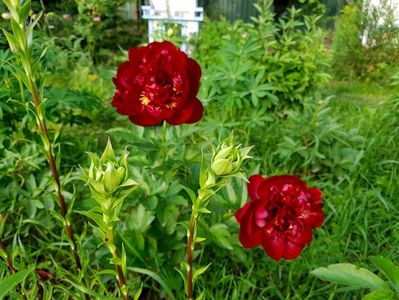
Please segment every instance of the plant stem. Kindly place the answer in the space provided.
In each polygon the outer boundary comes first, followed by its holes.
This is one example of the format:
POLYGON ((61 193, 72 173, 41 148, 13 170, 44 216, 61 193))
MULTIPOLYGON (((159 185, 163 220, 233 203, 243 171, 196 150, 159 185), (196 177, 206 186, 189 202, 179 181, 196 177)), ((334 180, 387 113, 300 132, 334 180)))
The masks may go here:
POLYGON ((190 220, 189 228, 187 240, 187 262, 188 266, 187 279, 187 299, 189 300, 193 299, 193 253, 194 245, 193 241, 196 228, 197 218, 197 214, 196 210, 193 204, 193 207, 190 220))
MULTIPOLYGON (((116 261, 120 261, 120 256, 116 247, 115 242, 113 226, 109 228, 105 238, 105 243, 107 247, 116 261)), ((118 283, 121 290, 123 300, 127 300, 129 299, 128 294, 128 292, 126 284, 126 280, 124 274, 123 269, 120 263, 115 263, 115 268, 116 270, 118 283)))
POLYGON ((35 83, 30 79, 32 97, 35 108, 35 111, 37 115, 40 130, 44 140, 43 140, 48 161, 53 178, 55 183, 55 187, 61 210, 61 215, 64 221, 65 229, 69 239, 71 243, 71 249, 78 269, 82 270, 82 266, 80 258, 77 252, 76 242, 74 237, 74 233, 72 228, 68 220, 67 216, 68 212, 68 208, 61 190, 61 184, 59 175, 58 171, 53 154, 52 145, 49 138, 48 131, 45 120, 40 114, 39 107, 41 103, 35 83))
POLYGON ((162 125, 161 145, 161 159, 162 165, 166 160, 167 156, 166 141, 166 137, 168 126, 168 124, 165 120, 162 125))
MULTIPOLYGON (((5 250, 5 248, 4 244, 0 242, 0 250, 1 248, 4 252, 6 256, 5 259, 8 267, 11 273, 14 274, 16 273, 16 271, 10 258, 5 250)), ((28 299, 27 298, 26 295, 22 292, 22 288, 21 284, 17 284, 17 289, 20 294, 24 300, 28 299)))
MULTIPOLYGON (((41 114, 39 108, 41 104, 41 101, 39 96, 37 87, 31 77, 30 82, 31 92, 40 131, 42 136, 43 141, 46 154, 50 168, 55 184, 55 188, 60 207, 61 214, 67 235, 70 241, 70 245, 74 258, 77 268, 82 272, 82 267, 81 260, 78 253, 77 249, 77 245, 74 237, 74 233, 68 218, 68 208, 64 197, 62 193, 61 183, 58 171, 53 154, 53 150, 48 133, 48 131, 44 117, 41 114)), ((85 299, 89 300, 90 298, 88 294, 85 294, 85 299)))

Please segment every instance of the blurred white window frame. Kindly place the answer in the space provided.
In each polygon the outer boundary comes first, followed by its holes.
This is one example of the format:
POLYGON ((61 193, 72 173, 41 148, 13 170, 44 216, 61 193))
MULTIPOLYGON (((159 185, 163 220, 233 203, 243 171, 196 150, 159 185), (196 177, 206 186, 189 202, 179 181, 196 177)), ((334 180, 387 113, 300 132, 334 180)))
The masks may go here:
MULTIPOLYGON (((204 18, 204 11, 202 7, 198 7, 197 0, 149 0, 149 5, 141 6, 142 12, 142 18, 148 20, 148 39, 149 43, 154 42, 154 34, 158 31, 163 29, 162 27, 165 21, 179 24, 181 27, 181 35, 188 38, 198 33, 200 25, 204 18)), ((187 51, 187 44, 182 44, 182 50, 187 51)))

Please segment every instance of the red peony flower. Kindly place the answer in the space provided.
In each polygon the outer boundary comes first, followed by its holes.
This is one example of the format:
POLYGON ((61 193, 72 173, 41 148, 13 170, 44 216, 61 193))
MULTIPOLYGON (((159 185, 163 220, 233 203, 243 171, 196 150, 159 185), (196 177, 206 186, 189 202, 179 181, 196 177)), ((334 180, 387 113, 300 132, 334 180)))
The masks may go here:
POLYGON ((239 237, 240 241, 245 248, 252 248, 262 245, 265 252, 275 260, 286 259, 294 259, 298 257, 305 245, 310 244, 312 237, 312 229, 321 226, 324 219, 324 215, 322 209, 322 195, 320 190, 316 188, 308 188, 305 182, 294 176, 273 176, 268 178, 264 178, 259 175, 249 177, 248 190, 251 200, 236 212, 236 218, 240 226, 240 232, 239 237))
POLYGON ((143 126, 150 126, 159 124, 165 120, 172 125, 178 125, 184 123, 194 123, 200 120, 203 114, 203 107, 197 96, 201 74, 201 69, 197 62, 190 58, 183 52, 175 47, 172 43, 165 41, 163 42, 154 42, 145 47, 130 48, 129 53, 129 60, 121 64, 113 81, 116 86, 116 91, 113 98, 112 105, 117 108, 117 112, 124 115, 128 115, 130 120, 134 123, 143 126))

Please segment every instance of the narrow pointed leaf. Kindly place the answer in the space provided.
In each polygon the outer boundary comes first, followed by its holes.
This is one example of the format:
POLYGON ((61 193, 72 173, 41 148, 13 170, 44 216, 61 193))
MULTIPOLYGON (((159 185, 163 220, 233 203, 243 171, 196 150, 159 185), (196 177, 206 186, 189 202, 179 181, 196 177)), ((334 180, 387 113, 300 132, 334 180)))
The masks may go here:
POLYGON ((206 272, 206 270, 210 267, 211 263, 208 264, 208 265, 201 267, 194 271, 193 276, 193 282, 195 282, 198 277, 205 272, 206 272))
POLYGON ((377 290, 370 293, 363 297, 362 300, 394 300, 395 293, 391 290, 386 289, 382 290, 377 290))
MULTIPOLYGON (((137 273, 146 275, 150 277, 154 280, 160 284, 160 285, 168 295, 168 299, 174 300, 175 298, 171 290, 167 284, 161 277, 160 275, 150 270, 142 268, 132 267, 128 267, 129 270, 137 273)), ((185 279, 184 275, 182 274, 181 274, 183 279, 185 279)), ((181 273, 179 269, 179 273, 181 273)))
POLYGON ((136 291, 134 295, 133 300, 139 300, 142 290, 143 285, 142 283, 139 289, 139 290, 136 291))
POLYGON ((24 270, 20 271, 1 280, 0 281, 0 299, 2 299, 16 286, 20 283, 24 281, 29 274, 33 271, 35 267, 33 265, 32 267, 26 270, 24 270))
POLYGON ((372 258, 372 262, 379 268, 390 281, 392 285, 396 292, 399 292, 399 267, 394 264, 390 259, 380 256, 372 258))

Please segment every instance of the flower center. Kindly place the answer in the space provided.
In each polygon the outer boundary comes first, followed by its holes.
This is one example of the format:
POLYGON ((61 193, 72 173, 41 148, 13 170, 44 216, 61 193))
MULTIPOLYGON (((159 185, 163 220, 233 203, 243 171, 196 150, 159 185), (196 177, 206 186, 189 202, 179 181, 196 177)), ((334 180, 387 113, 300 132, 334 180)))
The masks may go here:
POLYGON ((142 93, 139 100, 140 100, 141 104, 145 106, 146 106, 150 103, 150 99, 143 93, 142 93))
POLYGON ((170 108, 174 108, 178 105, 177 104, 176 102, 172 102, 166 105, 168 107, 166 108, 172 109, 170 108))

